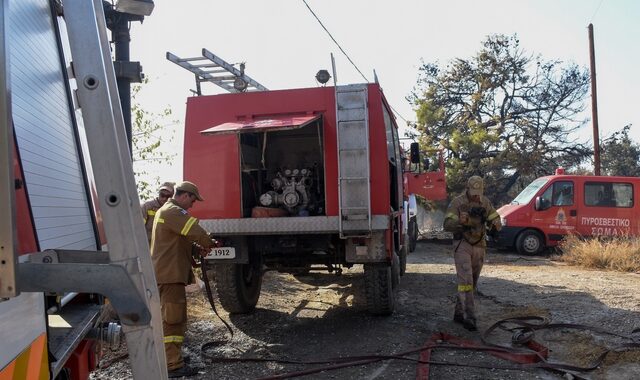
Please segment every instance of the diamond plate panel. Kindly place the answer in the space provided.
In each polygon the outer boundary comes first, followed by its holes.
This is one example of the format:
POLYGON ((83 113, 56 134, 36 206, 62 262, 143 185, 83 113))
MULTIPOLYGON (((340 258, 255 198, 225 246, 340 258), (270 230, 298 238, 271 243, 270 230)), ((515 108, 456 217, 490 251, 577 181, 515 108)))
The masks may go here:
MULTIPOLYGON (((300 234, 317 233, 330 234, 339 232, 339 220, 337 216, 313 216, 311 217, 295 217, 261 218, 221 219, 212 219, 200 220, 199 224, 210 233, 217 235, 266 235, 289 234, 300 234)), ((372 230, 386 230, 389 225, 389 217, 386 215, 374 215, 372 221, 372 230)))

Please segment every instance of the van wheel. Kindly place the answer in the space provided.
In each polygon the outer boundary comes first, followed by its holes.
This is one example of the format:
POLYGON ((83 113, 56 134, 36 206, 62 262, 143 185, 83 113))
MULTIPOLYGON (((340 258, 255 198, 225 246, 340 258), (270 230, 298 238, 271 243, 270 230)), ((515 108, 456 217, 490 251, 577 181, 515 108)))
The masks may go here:
POLYGON ((394 281, 393 266, 386 263, 373 263, 364 265, 365 289, 367 303, 367 307, 370 313, 377 315, 391 315, 395 307, 395 294, 394 281))
POLYGON ((516 240, 516 248, 519 253, 525 255, 535 255, 541 252, 544 247, 544 241, 541 235, 537 231, 531 230, 526 230, 519 234, 516 240))
POLYGON ((255 263, 247 264, 217 264, 215 268, 215 274, 217 293, 221 304, 229 313, 240 314, 248 313, 254 310, 260 295, 262 280, 262 272, 260 266, 255 263))

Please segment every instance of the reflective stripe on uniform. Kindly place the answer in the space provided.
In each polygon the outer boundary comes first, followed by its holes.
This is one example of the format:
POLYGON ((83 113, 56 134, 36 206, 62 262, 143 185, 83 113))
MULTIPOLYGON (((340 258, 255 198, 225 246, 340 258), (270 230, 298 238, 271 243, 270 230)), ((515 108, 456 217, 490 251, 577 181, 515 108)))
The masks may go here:
POLYGON ((449 218, 457 221, 459 219, 457 214, 455 213, 450 212, 445 215, 445 219, 449 218))
POLYGON ((184 336, 170 335, 172 336, 164 336, 164 343, 182 343, 184 340, 184 336))
POLYGON ((197 222, 197 219, 191 216, 185 224, 180 234, 186 236, 190 230, 193 225, 193 224, 197 222))
POLYGON ((458 292, 471 292, 473 289, 473 285, 458 284, 458 292))
POLYGON ((164 223, 164 219, 159 217, 155 217, 153 223, 152 231, 157 227, 155 226, 159 223, 164 223))
POLYGON ((499 217, 500 216, 495 210, 494 212, 489 215, 488 214, 487 220, 490 221, 491 221, 499 217))
POLYGON ((148 210, 147 213, 149 216, 154 216, 156 213, 156 211, 154 210, 148 210))

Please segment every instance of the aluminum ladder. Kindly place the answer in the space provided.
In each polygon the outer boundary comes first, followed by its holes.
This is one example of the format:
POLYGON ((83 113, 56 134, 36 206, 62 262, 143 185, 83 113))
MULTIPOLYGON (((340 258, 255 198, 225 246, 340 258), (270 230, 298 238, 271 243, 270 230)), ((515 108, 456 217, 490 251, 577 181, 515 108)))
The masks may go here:
MULTIPOLYGON (((0 215, 0 250, 2 283, 0 297, 14 297, 23 292, 79 292, 104 294, 109 298, 120 318, 127 341, 133 376, 138 379, 167 379, 159 296, 145 231, 140 218, 139 200, 136 187, 106 29, 102 0, 64 0, 63 5, 72 57, 72 76, 76 79, 78 88, 76 93, 86 132, 87 144, 95 177, 97 197, 108 242, 109 252, 49 250, 26 255, 26 263, 17 261, 13 167, 11 104, 7 41, 0 36, 0 83, 4 83, 0 90, 0 137, 0 181, 3 190, 1 202, 7 206, 9 212, 0 215)), ((0 30, 4 32, 7 22, 7 0, 3 0, 0 6, 0 30)))
POLYGON ((212 53, 208 49, 202 48, 202 57, 181 58, 169 52, 166 53, 166 59, 191 72, 195 75, 196 83, 196 89, 195 93, 202 96, 200 82, 210 82, 232 93, 249 91, 267 91, 268 89, 244 73, 245 63, 240 63, 238 68, 212 53))
POLYGON ((368 108, 368 92, 366 84, 335 86, 337 135, 338 165, 339 219, 339 230, 341 238, 361 236, 367 237, 371 235, 372 223, 370 191, 369 131, 368 108))

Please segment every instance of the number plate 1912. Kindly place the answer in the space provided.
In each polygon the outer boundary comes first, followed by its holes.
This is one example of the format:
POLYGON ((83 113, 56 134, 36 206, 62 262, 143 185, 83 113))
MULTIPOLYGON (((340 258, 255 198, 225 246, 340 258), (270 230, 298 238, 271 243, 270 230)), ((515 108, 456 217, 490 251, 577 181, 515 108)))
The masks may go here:
POLYGON ((213 248, 211 252, 206 256, 206 259, 232 259, 236 257, 235 248, 233 247, 215 247, 217 248, 213 248))

